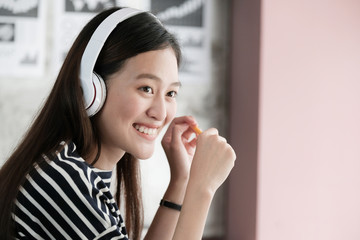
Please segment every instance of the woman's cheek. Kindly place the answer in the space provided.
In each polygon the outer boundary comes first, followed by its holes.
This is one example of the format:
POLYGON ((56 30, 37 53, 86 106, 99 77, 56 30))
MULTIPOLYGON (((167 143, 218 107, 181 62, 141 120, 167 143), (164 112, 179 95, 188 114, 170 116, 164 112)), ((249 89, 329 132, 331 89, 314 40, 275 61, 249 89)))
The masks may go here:
POLYGON ((167 117, 165 125, 172 121, 174 118, 176 114, 177 106, 177 104, 175 100, 174 102, 170 103, 167 109, 167 117))

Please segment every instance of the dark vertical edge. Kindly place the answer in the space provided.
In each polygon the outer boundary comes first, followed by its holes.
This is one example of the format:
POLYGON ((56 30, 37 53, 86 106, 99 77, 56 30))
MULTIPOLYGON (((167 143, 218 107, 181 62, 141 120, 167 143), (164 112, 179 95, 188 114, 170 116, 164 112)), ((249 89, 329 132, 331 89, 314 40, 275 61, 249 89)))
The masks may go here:
POLYGON ((261 0, 233 0, 231 4, 230 45, 230 73, 229 96, 229 141, 235 150, 237 157, 237 161, 228 181, 226 220, 226 239, 233 240, 256 240, 257 190, 258 142, 259 108, 259 93, 260 81, 259 77, 260 57, 260 32, 261 0))

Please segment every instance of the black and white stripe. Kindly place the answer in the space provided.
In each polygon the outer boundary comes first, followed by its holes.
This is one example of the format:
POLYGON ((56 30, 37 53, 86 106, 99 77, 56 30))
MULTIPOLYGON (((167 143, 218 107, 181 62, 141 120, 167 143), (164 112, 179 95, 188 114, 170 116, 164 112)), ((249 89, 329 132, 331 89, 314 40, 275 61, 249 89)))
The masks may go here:
POLYGON ((44 155, 47 164, 34 166, 34 171, 27 175, 26 182, 19 188, 19 192, 15 202, 16 208, 13 214, 13 218, 16 226, 16 239, 128 239, 124 223, 117 205, 110 191, 111 171, 105 171, 94 168, 86 163, 77 153, 75 143, 64 144, 63 150, 57 154, 56 158, 51 161, 44 155))

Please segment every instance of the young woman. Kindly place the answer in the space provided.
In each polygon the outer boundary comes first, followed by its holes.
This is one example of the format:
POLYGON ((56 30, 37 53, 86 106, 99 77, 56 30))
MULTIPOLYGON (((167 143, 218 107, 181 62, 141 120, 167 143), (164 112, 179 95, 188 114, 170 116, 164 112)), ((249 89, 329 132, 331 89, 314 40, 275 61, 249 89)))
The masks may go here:
POLYGON ((0 239, 112 239, 141 239, 143 217, 138 160, 149 158, 154 150, 154 141, 166 124, 170 124, 162 140, 162 144, 170 165, 171 179, 158 210, 144 239, 201 239, 208 211, 215 192, 227 177, 233 166, 236 157, 234 151, 218 133, 217 129, 209 129, 193 138, 196 120, 190 116, 176 117, 176 95, 179 90, 178 69, 182 53, 177 41, 152 14, 133 9, 124 9, 113 8, 100 13, 87 24, 76 39, 66 58, 51 92, 42 109, 22 141, 0 170, 0 239), (117 184, 115 196, 109 191, 113 169, 117 176, 117 184), (118 207, 124 204, 125 214, 123 220, 118 207))

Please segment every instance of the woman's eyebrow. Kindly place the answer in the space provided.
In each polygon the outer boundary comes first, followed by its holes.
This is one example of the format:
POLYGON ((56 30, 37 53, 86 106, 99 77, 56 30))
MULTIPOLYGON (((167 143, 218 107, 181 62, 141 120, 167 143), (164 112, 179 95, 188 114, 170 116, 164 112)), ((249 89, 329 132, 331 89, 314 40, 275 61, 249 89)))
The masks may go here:
MULTIPOLYGON (((136 79, 140 79, 145 78, 158 81, 162 81, 160 80, 162 79, 157 76, 153 74, 147 73, 144 73, 137 75, 136 79)), ((180 81, 175 81, 177 82, 173 82, 169 85, 176 86, 182 87, 180 86, 182 85, 180 81)))

